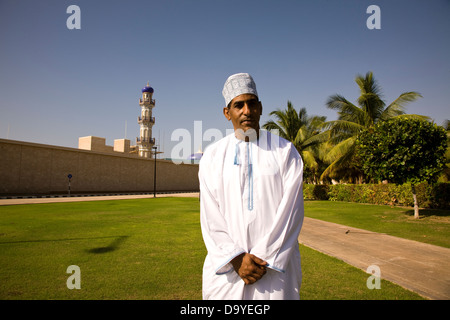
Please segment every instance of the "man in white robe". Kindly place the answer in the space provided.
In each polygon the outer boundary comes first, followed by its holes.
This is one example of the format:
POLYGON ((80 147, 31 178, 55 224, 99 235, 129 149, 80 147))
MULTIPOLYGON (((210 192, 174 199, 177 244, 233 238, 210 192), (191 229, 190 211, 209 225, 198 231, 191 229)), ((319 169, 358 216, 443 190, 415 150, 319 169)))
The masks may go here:
POLYGON ((207 148, 202 157, 199 170, 202 234, 208 252, 203 266, 203 298, 235 300, 246 299, 299 299, 299 291, 301 283, 301 269, 298 239, 303 220, 303 197, 302 186, 303 164, 300 156, 292 143, 268 132, 259 130, 259 120, 262 110, 254 82, 250 75, 243 73, 230 76, 225 84, 223 92, 226 104, 224 111, 225 117, 232 122, 235 132, 220 140, 207 148))

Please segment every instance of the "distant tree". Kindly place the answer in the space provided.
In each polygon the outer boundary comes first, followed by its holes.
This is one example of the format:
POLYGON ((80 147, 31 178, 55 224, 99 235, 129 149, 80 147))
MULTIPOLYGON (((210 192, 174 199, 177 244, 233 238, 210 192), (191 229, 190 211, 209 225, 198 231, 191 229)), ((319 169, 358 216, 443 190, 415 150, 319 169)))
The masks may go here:
POLYGON ((444 128, 425 120, 397 118, 381 122, 376 125, 361 132, 356 141, 356 149, 363 169, 366 174, 376 180, 381 181, 385 180, 397 184, 411 183, 414 202, 414 217, 419 218, 418 203, 415 188, 416 184, 423 182, 434 182, 445 165, 445 154, 447 146, 447 136, 444 128))
POLYGON ((443 126, 446 130, 447 134, 447 151, 445 155, 446 159, 446 164, 442 173, 438 181, 441 182, 449 182, 450 180, 450 119, 449 121, 448 119, 444 121, 443 126))
POLYGON ((328 160, 330 164, 322 174, 322 178, 328 176, 335 179, 342 178, 345 174, 348 181, 358 179, 361 173, 356 165, 355 156, 355 140, 357 136, 362 130, 373 127, 376 123, 396 117, 405 117, 426 119, 427 117, 419 115, 406 115, 404 109, 405 105, 421 97, 419 93, 414 91, 402 93, 398 98, 388 105, 382 100, 381 89, 375 80, 372 72, 368 72, 365 76, 359 75, 355 79, 360 91, 360 95, 357 100, 357 105, 353 104, 344 97, 338 94, 330 96, 326 103, 327 107, 338 111, 338 120, 330 121, 325 124, 329 130, 330 140, 333 146, 328 155, 328 160))
POLYGON ((323 124, 326 119, 324 116, 308 116, 306 109, 302 108, 297 112, 291 102, 287 101, 287 109, 283 110, 277 109, 268 115, 274 116, 277 120, 268 120, 262 127, 267 130, 277 130, 280 137, 292 142, 301 155, 305 165, 305 180, 311 182, 316 182, 316 178, 320 177, 322 163, 320 151, 324 149, 318 146, 322 141, 317 140, 313 141, 311 138, 320 133, 323 124))

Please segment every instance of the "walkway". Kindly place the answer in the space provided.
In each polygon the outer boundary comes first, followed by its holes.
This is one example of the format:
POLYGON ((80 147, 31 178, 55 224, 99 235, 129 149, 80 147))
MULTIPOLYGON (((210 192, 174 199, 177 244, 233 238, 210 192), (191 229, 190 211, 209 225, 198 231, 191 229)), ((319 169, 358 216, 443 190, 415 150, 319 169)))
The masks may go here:
POLYGON ((366 271, 369 266, 374 265, 379 266, 381 273, 381 278, 396 283, 429 299, 444 300, 450 299, 450 249, 442 247, 404 239, 387 235, 305 217, 299 240, 303 245, 337 258, 349 264, 366 271))
MULTIPOLYGON (((108 200, 120 200, 129 199, 150 198, 154 197, 153 193, 148 193, 146 194, 132 194, 98 195, 74 195, 70 196, 70 197, 66 195, 62 196, 51 196, 29 197, 5 199, 0 199, 0 205, 34 204, 39 203, 67 202, 91 201, 108 200)), ((180 192, 178 193, 157 193, 156 196, 157 198, 166 197, 199 197, 199 192, 180 192)))
MULTIPOLYGON (((303 245, 337 258, 349 264, 366 271, 369 265, 377 265, 380 269, 382 278, 398 284, 423 296, 430 299, 439 299, 446 300, 450 299, 450 249, 364 230, 305 217, 299 240, 303 245)), ((134 195, 112 195, 94 196, 8 199, 0 199, 0 205, 9 205, 39 203, 85 201, 133 199, 140 198, 152 198, 153 194, 136 194, 134 195)), ((199 192, 195 193, 156 194, 157 198, 170 196, 183 197, 199 197, 199 192)))

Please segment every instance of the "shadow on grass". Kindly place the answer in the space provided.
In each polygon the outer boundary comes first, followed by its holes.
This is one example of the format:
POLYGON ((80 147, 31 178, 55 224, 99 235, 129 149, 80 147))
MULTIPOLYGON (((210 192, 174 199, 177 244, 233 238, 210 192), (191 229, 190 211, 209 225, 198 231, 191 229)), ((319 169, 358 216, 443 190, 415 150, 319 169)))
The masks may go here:
MULTIPOLYGON (((424 217, 437 216, 446 217, 450 216, 450 210, 432 209, 420 209, 419 212, 419 219, 424 217)), ((405 211, 407 212, 404 213, 409 216, 414 216, 414 211, 413 209, 405 211)))
POLYGON ((94 248, 92 249, 87 250, 85 251, 89 253, 100 254, 110 252, 116 250, 119 246, 125 239, 129 237, 130 236, 119 236, 114 240, 107 246, 94 248))
POLYGON ((75 238, 53 239, 32 240, 12 241, 4 242, 0 242, 0 245, 9 244, 25 243, 42 242, 48 242, 69 241, 92 240, 98 239, 102 239, 113 238, 114 239, 108 246, 95 248, 87 250, 85 251, 89 253, 94 253, 96 254, 110 252, 116 250, 121 243, 130 236, 106 236, 102 237, 97 237, 75 238))

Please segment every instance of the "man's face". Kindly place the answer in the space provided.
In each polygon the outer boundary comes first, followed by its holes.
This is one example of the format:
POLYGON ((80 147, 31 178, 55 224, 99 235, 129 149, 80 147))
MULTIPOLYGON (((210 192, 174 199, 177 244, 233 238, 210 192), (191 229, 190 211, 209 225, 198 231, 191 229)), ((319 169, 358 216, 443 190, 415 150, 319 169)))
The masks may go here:
POLYGON ((242 129, 244 132, 251 128, 257 131, 259 130, 259 123, 260 117, 262 113, 262 104, 255 95, 251 94, 243 94, 236 97, 230 102, 229 107, 225 107, 223 111, 224 114, 227 119, 232 121, 233 126, 235 131, 238 129, 242 129))

